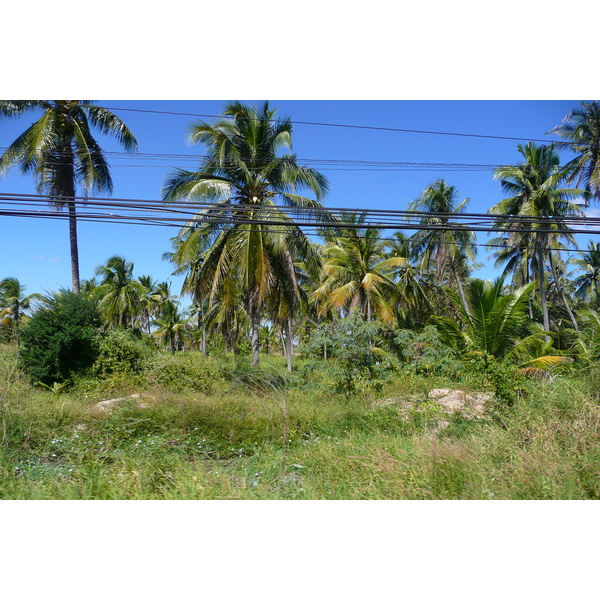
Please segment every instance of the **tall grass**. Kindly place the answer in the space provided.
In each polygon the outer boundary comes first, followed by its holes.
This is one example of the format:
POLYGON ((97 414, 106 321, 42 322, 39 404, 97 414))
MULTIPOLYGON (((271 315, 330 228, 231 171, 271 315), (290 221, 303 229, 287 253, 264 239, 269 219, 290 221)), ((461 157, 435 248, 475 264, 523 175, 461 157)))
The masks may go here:
MULTIPOLYGON (((524 395, 510 408, 494 408, 481 419, 465 414, 445 415, 425 394, 434 387, 452 387, 460 384, 421 376, 396 374, 383 382, 381 391, 371 388, 351 396, 327 389, 326 373, 307 382, 296 376, 288 378, 282 357, 271 357, 259 372, 231 357, 203 359, 198 353, 164 359, 164 364, 149 366, 137 378, 125 378, 120 387, 116 375, 102 379, 82 380, 61 393, 30 384, 18 369, 13 352, 4 348, 0 354, 0 391, 2 430, 0 449, 0 497, 15 499, 596 499, 600 497, 600 415, 595 377, 562 376, 551 382, 530 382, 524 395), (120 402, 112 411, 100 412, 94 405, 109 393, 120 398, 136 391, 141 397, 120 402)), ((470 376, 461 385, 484 387, 484 381, 470 376)))

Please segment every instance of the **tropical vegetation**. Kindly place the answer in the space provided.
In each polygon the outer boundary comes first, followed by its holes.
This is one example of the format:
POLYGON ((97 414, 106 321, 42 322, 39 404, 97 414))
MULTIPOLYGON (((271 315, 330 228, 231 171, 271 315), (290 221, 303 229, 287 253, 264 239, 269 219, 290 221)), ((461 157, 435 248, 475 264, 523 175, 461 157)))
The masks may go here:
MULTIPOLYGON (((514 164, 496 167, 494 175, 505 198, 489 209, 491 256, 503 273, 493 282, 476 278, 477 243, 474 232, 460 219, 469 203, 450 182, 437 177, 409 204, 404 225, 415 229, 391 234, 369 219, 369 210, 328 210, 325 201, 329 183, 320 172, 302 165, 292 150, 293 124, 266 103, 256 106, 232 101, 216 121, 191 124, 187 141, 205 148, 197 170, 174 169, 160 191, 165 203, 188 202, 196 213, 174 237, 164 257, 185 280, 180 291, 148 274, 138 275, 132 262, 112 251, 86 280, 73 277, 73 289, 28 295, 16 276, 0 280, 0 411, 2 422, 0 489, 6 498, 599 498, 600 348, 600 249, 594 241, 580 251, 571 225, 589 202, 598 200, 596 103, 584 103, 553 130, 563 142, 517 146, 514 164), (308 237, 295 217, 302 210, 319 227, 308 237), (558 151, 569 147, 577 157, 563 165, 558 151), (460 409, 438 400, 450 396, 463 399, 460 409)), ((18 164, 55 203, 75 209, 75 184, 89 191, 110 189, 109 167, 89 131, 89 123, 133 150, 136 140, 122 122, 100 107, 84 101, 26 102, 1 101, 1 116, 17 116, 27 110, 42 109, 44 115, 3 153, 0 169, 18 164)))

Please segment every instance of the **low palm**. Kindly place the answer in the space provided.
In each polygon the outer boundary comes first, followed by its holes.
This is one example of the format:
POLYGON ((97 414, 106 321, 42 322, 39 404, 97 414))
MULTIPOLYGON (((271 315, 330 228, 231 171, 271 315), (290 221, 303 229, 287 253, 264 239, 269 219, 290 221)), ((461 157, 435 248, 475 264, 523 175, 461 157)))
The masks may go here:
POLYGON ((523 363, 524 356, 529 359, 522 366, 548 368, 565 361, 564 357, 550 356, 537 356, 532 361, 530 354, 536 351, 545 335, 542 331, 526 334, 527 312, 527 302, 529 295, 535 286, 535 282, 523 286, 511 294, 503 294, 503 282, 501 278, 493 282, 473 279, 467 283, 465 291, 469 311, 465 310, 461 299, 455 292, 449 292, 452 299, 461 312, 462 323, 443 317, 435 317, 434 321, 447 343, 462 350, 468 356, 480 356, 486 365, 491 360, 515 360, 523 363))

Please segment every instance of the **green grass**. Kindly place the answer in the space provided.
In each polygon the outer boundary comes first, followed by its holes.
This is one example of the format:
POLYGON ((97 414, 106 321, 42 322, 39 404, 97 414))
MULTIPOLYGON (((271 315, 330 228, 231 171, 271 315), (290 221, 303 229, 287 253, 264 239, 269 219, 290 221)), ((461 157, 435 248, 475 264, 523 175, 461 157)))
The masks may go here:
POLYGON ((324 369, 307 380, 299 375, 303 364, 298 360, 296 374, 289 379, 282 356, 267 356, 260 371, 254 371, 243 361, 227 357, 203 359, 197 353, 174 357, 175 367, 158 366, 136 377, 82 380, 61 393, 31 385, 16 367, 12 350, 0 349, 0 448, 0 498, 11 499, 600 499, 600 412, 595 378, 563 375, 552 382, 530 383, 526 393, 513 407, 492 411, 480 420, 459 414, 447 418, 432 402, 425 402, 426 392, 435 387, 485 388, 484 380, 470 375, 461 382, 396 374, 381 382, 381 389, 366 388, 353 395, 335 393, 324 369), (98 400, 134 393, 139 392, 143 408, 134 399, 121 403, 109 414, 93 409, 98 400), (441 417, 450 423, 444 428, 438 427, 441 417), (394 404, 377 402, 392 397, 394 404))

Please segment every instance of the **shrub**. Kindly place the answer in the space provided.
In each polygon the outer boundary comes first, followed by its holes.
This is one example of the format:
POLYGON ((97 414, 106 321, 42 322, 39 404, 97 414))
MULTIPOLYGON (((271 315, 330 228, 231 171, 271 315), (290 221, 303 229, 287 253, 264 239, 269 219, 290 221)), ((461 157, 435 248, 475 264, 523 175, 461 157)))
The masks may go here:
POLYGON ((151 348, 142 340, 137 338, 132 332, 117 329, 111 331, 100 339, 99 346, 99 355, 94 365, 94 371, 99 375, 104 375, 116 373, 140 373, 143 369, 145 360, 151 356, 152 352, 151 348))
POLYGON ((308 341, 302 345, 300 352, 310 359, 303 371, 306 376, 314 369, 324 369, 321 359, 327 347, 327 356, 334 359, 328 369, 336 391, 349 395, 359 392, 381 391, 382 380, 393 367, 389 356, 373 345, 378 329, 377 324, 364 321, 358 312, 354 312, 349 316, 336 322, 332 325, 319 325, 308 341))
POLYGON ((61 291, 52 295, 35 313, 22 331, 20 358, 25 369, 32 378, 45 384, 60 383, 90 368, 98 356, 98 345, 96 339, 96 328, 100 326, 100 317, 94 305, 89 299, 69 291, 61 291))
POLYGON ((427 326, 420 332, 404 329, 398 330, 394 341, 400 356, 406 368, 413 371, 417 374, 449 376, 456 379, 464 370, 464 366, 458 359, 456 352, 451 348, 443 343, 436 328, 432 326, 427 326))

